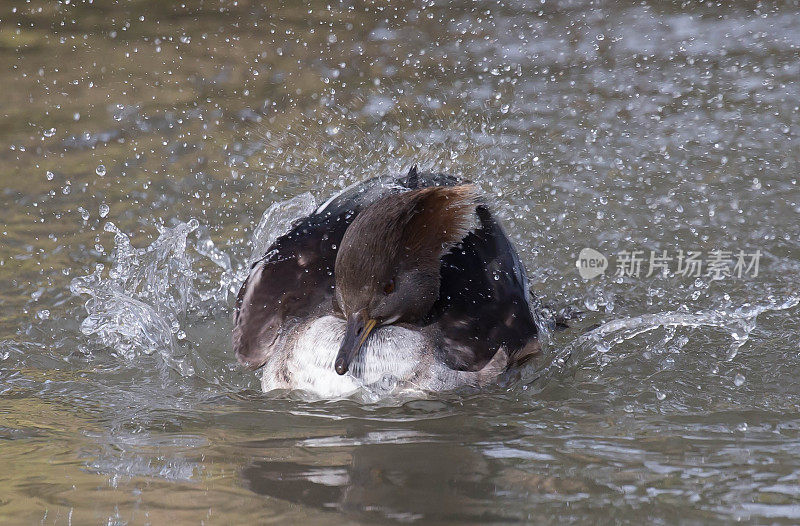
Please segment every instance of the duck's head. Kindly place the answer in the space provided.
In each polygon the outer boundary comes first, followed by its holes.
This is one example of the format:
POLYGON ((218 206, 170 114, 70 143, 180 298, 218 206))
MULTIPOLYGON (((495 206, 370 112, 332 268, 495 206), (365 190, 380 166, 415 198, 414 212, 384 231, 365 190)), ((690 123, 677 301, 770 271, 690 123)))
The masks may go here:
POLYGON ((477 203, 477 190, 472 184, 446 187, 430 187, 385 197, 375 202, 358 215, 345 232, 335 263, 335 301, 346 322, 346 332, 335 362, 335 371, 341 375, 345 374, 360 350, 378 327, 402 322, 418 323, 431 309, 438 298, 440 285, 440 262, 442 255, 464 238, 474 223, 477 203))

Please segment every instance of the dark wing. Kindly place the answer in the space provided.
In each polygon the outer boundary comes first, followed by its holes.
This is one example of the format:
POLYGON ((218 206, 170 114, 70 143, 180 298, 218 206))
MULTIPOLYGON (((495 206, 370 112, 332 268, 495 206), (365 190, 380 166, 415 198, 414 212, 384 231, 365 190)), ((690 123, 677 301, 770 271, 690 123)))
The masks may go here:
POLYGON ((440 347, 441 359, 450 367, 457 370, 478 371, 487 364, 501 347, 505 348, 512 363, 521 361, 538 349, 537 330, 528 300, 525 270, 513 246, 500 225, 484 205, 477 208, 480 227, 466 236, 463 243, 442 257, 440 297, 432 310, 429 321, 437 323, 442 339, 440 347))
POLYGON ((288 233, 278 238, 267 250, 263 258, 256 262, 238 294, 234 318, 233 345, 238 361, 255 369, 265 363, 281 331, 294 321, 313 314, 320 315, 333 311, 334 269, 337 251, 345 231, 358 213, 371 203, 385 195, 419 187, 458 184, 456 178, 435 174, 418 174, 414 166, 405 177, 398 179, 387 177, 371 179, 348 188, 322 205, 309 216, 298 220, 288 233))

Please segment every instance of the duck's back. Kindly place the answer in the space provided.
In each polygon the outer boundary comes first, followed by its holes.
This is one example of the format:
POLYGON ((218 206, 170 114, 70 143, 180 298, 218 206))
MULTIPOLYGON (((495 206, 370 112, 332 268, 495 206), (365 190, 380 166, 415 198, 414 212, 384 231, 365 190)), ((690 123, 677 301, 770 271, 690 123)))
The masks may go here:
MULTIPOLYGON (((383 196, 429 186, 451 186, 460 183, 456 178, 440 174, 419 174, 413 169, 407 176, 400 178, 374 178, 350 187, 323 204, 310 215, 297 221, 288 233, 278 238, 251 270, 238 295, 234 320, 233 342, 238 360, 252 368, 265 366, 265 387, 303 388, 327 396, 326 389, 318 389, 301 379, 329 360, 329 372, 334 375, 333 364, 339 340, 334 302, 334 267, 338 248, 347 228, 362 210, 383 196), (319 353, 313 357, 313 341, 319 341, 319 353), (309 365, 303 373, 303 360, 309 365)), ((455 374, 456 381, 487 376, 488 370, 477 376, 491 361, 492 369, 500 362, 505 364, 524 354, 536 337, 536 327, 529 306, 525 272, 512 245, 486 206, 479 206, 477 228, 456 248, 442 258, 439 300, 426 318, 421 341, 406 337, 409 359, 425 367, 427 357, 444 370, 468 374, 455 374), (501 348, 507 356, 501 360, 494 357, 501 348), (421 357, 417 351, 428 353, 421 357)), ((392 348, 391 359, 402 359, 402 347, 386 347, 391 327, 380 327, 374 341, 365 348, 365 364, 383 350, 392 348), (384 347, 375 346, 383 340, 384 347)), ((339 377, 342 388, 366 379, 366 369, 355 367, 345 378, 339 377)), ((442 382, 441 388, 455 387, 448 382, 442 382)))

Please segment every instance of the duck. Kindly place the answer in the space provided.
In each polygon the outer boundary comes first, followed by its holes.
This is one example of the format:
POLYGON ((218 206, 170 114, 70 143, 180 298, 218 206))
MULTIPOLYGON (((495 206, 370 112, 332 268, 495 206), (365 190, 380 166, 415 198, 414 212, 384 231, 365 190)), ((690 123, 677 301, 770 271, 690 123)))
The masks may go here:
POLYGON ((439 392, 466 387, 481 388, 497 383, 504 372, 519 367, 541 351, 535 315, 535 297, 529 291, 527 273, 512 242, 476 185, 447 174, 420 172, 415 165, 403 176, 378 176, 356 184, 331 197, 310 214, 295 221, 289 231, 277 238, 252 266, 236 297, 231 340, 237 361, 250 369, 261 369, 262 391, 294 390, 329 399, 347 397, 358 393, 439 392))

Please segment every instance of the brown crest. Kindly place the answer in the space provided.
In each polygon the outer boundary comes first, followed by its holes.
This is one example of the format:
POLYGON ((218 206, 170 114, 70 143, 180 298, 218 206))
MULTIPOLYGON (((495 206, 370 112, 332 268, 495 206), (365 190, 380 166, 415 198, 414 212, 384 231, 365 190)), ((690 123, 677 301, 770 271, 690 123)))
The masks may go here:
POLYGON ((407 220, 400 239, 400 245, 405 252, 406 257, 428 257, 438 259, 454 245, 460 242, 475 224, 475 209, 478 203, 478 191, 474 185, 461 185, 449 187, 431 187, 408 193, 407 220))

